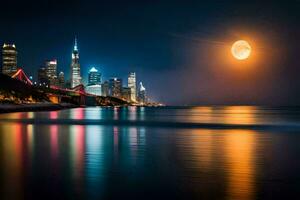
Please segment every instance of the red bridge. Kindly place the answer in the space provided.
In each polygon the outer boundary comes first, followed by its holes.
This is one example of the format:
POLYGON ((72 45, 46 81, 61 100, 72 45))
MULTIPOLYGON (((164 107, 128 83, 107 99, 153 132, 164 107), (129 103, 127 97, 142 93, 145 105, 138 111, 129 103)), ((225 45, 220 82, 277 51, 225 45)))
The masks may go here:
POLYGON ((14 74, 11 76, 12 78, 17 79, 24 82, 25 83, 31 85, 33 85, 32 81, 30 81, 30 79, 26 76, 25 72, 21 69, 17 69, 19 70, 14 74))
MULTIPOLYGON (((60 103, 62 98, 63 97, 67 97, 72 99, 81 105, 85 105, 87 97, 96 97, 96 96, 85 92, 84 87, 82 84, 79 85, 71 89, 62 88, 55 86, 50 86, 50 90, 45 88, 45 90, 51 102, 56 103, 60 103)), ((30 80, 22 69, 18 69, 18 71, 10 77, 17 79, 31 86, 34 86, 31 80, 30 80)), ((40 89, 42 88, 37 88, 40 89)))

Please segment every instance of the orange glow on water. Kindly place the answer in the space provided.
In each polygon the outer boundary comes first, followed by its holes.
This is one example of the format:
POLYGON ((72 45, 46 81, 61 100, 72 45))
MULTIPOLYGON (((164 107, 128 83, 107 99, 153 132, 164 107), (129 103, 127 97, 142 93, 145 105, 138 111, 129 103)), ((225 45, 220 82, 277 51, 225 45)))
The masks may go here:
POLYGON ((50 128, 50 133, 51 149, 51 154, 53 158, 56 158, 58 154, 58 126, 56 125, 51 125, 50 128))
POLYGON ((252 124, 256 123, 256 115, 255 110, 256 112, 257 108, 252 106, 229 106, 225 107, 225 122, 229 123, 230 124, 252 124))
MULTIPOLYGON (((3 167, 4 173, 3 172, 4 178, 4 180, 8 180, 5 185, 6 186, 3 190, 9 191, 9 196, 6 197, 9 199, 18 199, 22 197, 23 193, 21 190, 22 184, 22 183, 21 179, 23 170, 22 159, 23 152, 22 133, 22 124, 16 123, 14 123, 14 124, 2 126, 4 133, 3 131, 4 137, 3 138, 5 142, 4 145, 4 151, 5 155, 9 155, 4 157, 3 167), (11 132, 11 128, 13 128, 14 132, 11 132), (9 170, 6 173, 5 170, 9 170), (15 173, 10 173, 12 171, 15 173)), ((20 113, 15 114, 19 117, 21 116, 20 113)))
POLYGON ((196 163, 197 167, 198 167, 204 171, 210 171, 211 167, 213 163, 213 152, 214 148, 213 143, 213 131, 209 130, 193 130, 192 133, 191 139, 192 141, 190 145, 191 145, 193 156, 197 157, 196 163))
MULTIPOLYGON (((199 106, 201 107, 194 107, 189 110, 188 109, 189 115, 183 117, 179 120, 184 120, 201 123, 219 123, 224 124, 222 123, 229 124, 253 124, 258 123, 257 120, 257 113, 258 107, 252 106, 219 106, 203 107, 199 106)), ((181 117, 181 115, 178 116, 181 117)))
MULTIPOLYGON (((226 199, 238 199, 249 200, 253 199, 255 192, 255 164, 257 164, 255 160, 256 157, 255 152, 257 140, 257 132, 248 130, 217 130, 197 129, 193 130, 186 130, 186 134, 176 142, 177 148, 183 151, 179 151, 181 157, 185 163, 184 167, 193 174, 197 174, 197 176, 204 177, 207 182, 214 181, 209 179, 221 171, 225 174, 224 186, 226 187, 226 193, 223 198, 226 199)), ((196 181, 193 187, 204 187, 201 182, 198 186, 196 181)))
POLYGON ((255 192, 254 183, 255 171, 254 166, 255 135, 255 131, 239 130, 233 130, 229 131, 225 131, 226 137, 226 144, 225 148, 226 162, 228 166, 228 196, 232 199, 238 199, 249 200, 253 199, 253 195, 255 192))
POLYGON ((29 154, 32 158, 33 153, 34 139, 34 128, 32 124, 28 124, 30 125, 27 125, 27 145, 29 149, 29 153, 31 154, 29 154))

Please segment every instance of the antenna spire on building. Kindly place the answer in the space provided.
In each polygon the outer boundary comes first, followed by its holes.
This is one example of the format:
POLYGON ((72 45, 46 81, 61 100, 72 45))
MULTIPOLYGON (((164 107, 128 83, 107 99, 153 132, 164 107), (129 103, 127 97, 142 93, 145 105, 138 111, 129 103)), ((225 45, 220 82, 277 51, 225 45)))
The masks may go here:
POLYGON ((74 46, 74 51, 78 51, 77 38, 75 35, 74 46))
POLYGON ((141 81, 140 83, 140 91, 145 91, 146 90, 141 81))

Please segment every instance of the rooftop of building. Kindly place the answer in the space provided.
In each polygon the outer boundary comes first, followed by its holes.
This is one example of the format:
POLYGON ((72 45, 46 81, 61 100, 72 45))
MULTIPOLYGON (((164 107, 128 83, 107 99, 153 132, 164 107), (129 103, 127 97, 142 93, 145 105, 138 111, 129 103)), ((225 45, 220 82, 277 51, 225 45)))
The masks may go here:
POLYGON ((98 70, 94 67, 92 67, 89 72, 98 72, 98 70))
POLYGON ((16 48, 15 44, 11 44, 5 43, 3 44, 3 48, 12 47, 12 48, 16 48))

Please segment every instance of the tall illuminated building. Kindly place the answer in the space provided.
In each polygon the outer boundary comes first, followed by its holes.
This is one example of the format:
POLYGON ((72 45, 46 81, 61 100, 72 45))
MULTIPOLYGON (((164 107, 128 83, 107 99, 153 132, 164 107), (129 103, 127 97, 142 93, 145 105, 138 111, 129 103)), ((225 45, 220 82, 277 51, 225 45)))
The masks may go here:
POLYGON ((65 87, 65 83, 64 72, 61 71, 58 76, 58 82, 60 87, 63 88, 65 87))
POLYGON ((131 88, 127 87, 123 87, 122 90, 122 98, 128 102, 132 101, 131 100, 131 88))
POLYGON ((143 104, 147 103, 146 92, 146 90, 141 81, 140 84, 138 95, 138 98, 139 102, 143 104))
POLYGON ((88 74, 88 85, 100 85, 101 83, 101 73, 99 73, 97 69, 94 67, 92 67, 88 74))
POLYGON ((71 71, 71 86, 72 88, 77 86, 81 84, 81 75, 80 71, 79 54, 77 42, 77 39, 75 38, 74 46, 72 54, 71 71))
POLYGON ((101 75, 95 67, 92 67, 89 72, 88 75, 88 84, 85 88, 87 93, 95 95, 100 96, 102 95, 101 80, 101 75))
POLYGON ((122 98, 122 79, 118 78, 113 78, 109 80, 109 82, 110 96, 111 96, 119 98, 122 98))
POLYGON ((51 79, 55 77, 57 77, 57 60, 55 59, 51 60, 47 60, 45 63, 46 71, 46 73, 49 79, 51 79))
POLYGON ((51 60, 47 60, 45 63, 46 73, 48 79, 51 86, 56 86, 58 85, 57 74, 57 60, 55 59, 51 60))
POLYGON ((39 86, 43 86, 45 87, 49 85, 49 80, 47 75, 47 71, 45 67, 44 66, 38 69, 38 82, 39 86))
POLYGON ((131 95, 130 93, 131 98, 130 99, 135 102, 136 100, 136 76, 135 72, 131 72, 128 77, 128 88, 130 88, 131 92, 130 91, 131 95))
POLYGON ((11 75, 17 72, 17 53, 16 46, 13 44, 7 44, 5 42, 2 48, 2 73, 7 75, 11 75))

